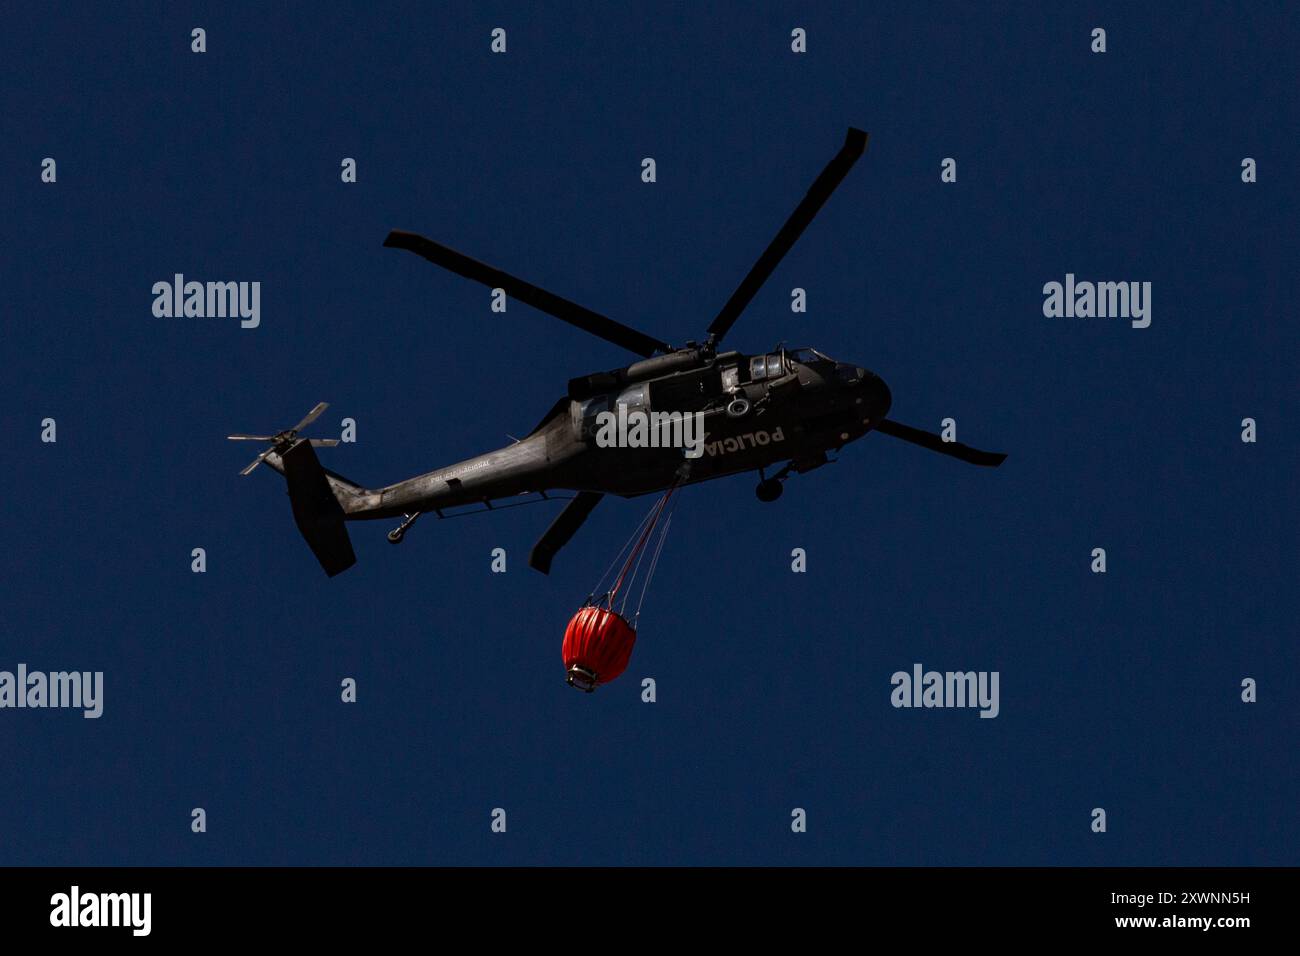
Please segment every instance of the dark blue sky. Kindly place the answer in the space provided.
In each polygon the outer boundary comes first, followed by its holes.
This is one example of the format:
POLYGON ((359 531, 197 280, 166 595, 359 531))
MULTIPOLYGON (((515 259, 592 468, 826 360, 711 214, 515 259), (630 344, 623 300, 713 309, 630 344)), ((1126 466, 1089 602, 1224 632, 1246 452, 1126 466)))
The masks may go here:
POLYGON ((3 28, 4 428, 8 484, 0 668, 104 670, 104 714, 0 710, 0 864, 394 863, 1285 864, 1297 863, 1295 158, 1297 21, 1293 6, 903 5, 819 4, 690 10, 684 5, 364 5, 276 12, 259 5, 14 6, 3 28), (321 453, 326 465, 366 485, 382 485, 500 445, 531 428, 574 375, 623 365, 625 353, 521 305, 494 316, 485 289, 380 244, 390 228, 414 229, 672 342, 698 337, 853 125, 872 134, 866 154, 733 331, 729 345, 759 352, 784 339, 875 369, 893 388, 895 419, 930 430, 951 415, 963 441, 1011 455, 999 471, 971 467, 874 434, 763 506, 746 475, 684 492, 627 675, 589 697, 564 687, 559 646, 565 623, 651 502, 606 501, 545 578, 525 563, 554 506, 420 525, 394 550, 381 523, 351 526, 358 566, 328 581, 297 534, 278 475, 236 475, 256 449, 223 441, 226 432, 287 428, 320 399, 333 403, 317 435, 355 418, 359 442, 321 453), (889 675, 912 666, 1000 671, 1001 714, 891 708, 889 675), (179 272, 196 279, 261 281, 261 327, 244 331, 234 319, 155 319, 150 286, 179 272), (1152 326, 1042 316, 1042 285, 1065 277, 1152 282, 1152 326), (791 287, 808 289, 808 314, 789 313, 791 287), (492 27, 508 29, 508 54, 488 52, 492 27), (808 29, 808 54, 788 51, 792 27, 808 29), (339 182, 342 157, 358 159, 359 183, 339 182), (508 549, 508 574, 489 573, 492 548, 508 549), (359 680, 359 703, 338 702, 345 676, 359 680), (1108 30, 1108 53, 1088 52, 1092 27, 1108 30), (508 810, 508 833, 488 832, 492 807, 508 810), (1107 548, 1108 574, 1089 573, 1092 548, 1107 548), (958 159, 958 183, 940 184, 940 160, 958 159), (808 833, 790 833, 791 808, 808 810, 808 833), (58 184, 39 182, 44 156, 58 160, 58 184), (1259 703, 1239 701, 1244 676, 1259 681, 1259 703), (207 549, 208 573, 190 573, 191 548, 207 549), (790 573, 791 548, 807 549, 808 573, 790 573), (208 53, 189 52, 193 26, 207 29, 208 53), (658 703, 640 703, 643 676, 658 680, 658 703), (1108 833, 1089 832, 1092 807, 1108 811, 1108 833), (45 416, 57 419, 58 444, 38 441, 45 416), (658 183, 640 182, 642 157, 657 159, 658 183), (208 810, 209 832, 189 832, 195 806, 208 810), (1244 416, 1259 421, 1255 445, 1238 438, 1244 416), (1259 182, 1240 182, 1245 156, 1258 160, 1259 182))

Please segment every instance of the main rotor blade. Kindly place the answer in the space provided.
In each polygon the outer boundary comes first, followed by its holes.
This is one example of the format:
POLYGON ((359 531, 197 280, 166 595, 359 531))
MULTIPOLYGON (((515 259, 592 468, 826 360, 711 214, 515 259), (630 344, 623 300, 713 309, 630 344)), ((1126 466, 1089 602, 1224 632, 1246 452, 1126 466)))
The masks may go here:
POLYGON ((578 493, 560 513, 533 547, 529 557, 529 566, 545 574, 549 574, 553 558, 560 549, 566 545, 602 498, 604 494, 584 491, 578 493))
POLYGON ((669 352, 672 348, 668 344, 613 320, 420 235, 400 230, 392 230, 384 241, 384 246, 405 249, 457 274, 492 288, 501 288, 510 296, 590 333, 645 357, 649 357, 656 351, 669 352))
POLYGON ((312 423, 329 407, 328 403, 322 402, 314 407, 291 431, 300 431, 312 423))
POLYGON ((875 430, 885 434, 958 459, 973 464, 988 467, 997 467, 1007 458, 1006 454, 984 451, 956 442, 945 442, 940 436, 886 419, 876 423, 875 430))
POLYGON ((269 441, 273 441, 275 436, 268 436, 252 435, 240 433, 227 436, 228 440, 246 440, 269 441))
POLYGON ((850 127, 843 146, 814 182, 802 200, 710 325, 707 330, 714 345, 721 340, 804 231, 827 200, 865 150, 869 134, 850 127))

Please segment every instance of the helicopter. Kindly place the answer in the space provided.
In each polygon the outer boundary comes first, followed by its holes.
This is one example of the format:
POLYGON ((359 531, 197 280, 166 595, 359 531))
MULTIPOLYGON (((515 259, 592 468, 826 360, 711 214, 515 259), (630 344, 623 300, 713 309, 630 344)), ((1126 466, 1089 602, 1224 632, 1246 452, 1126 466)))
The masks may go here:
POLYGON ((676 347, 411 231, 391 230, 383 246, 410 251, 447 270, 481 283, 641 357, 626 367, 577 377, 532 431, 511 445, 377 489, 365 488, 322 466, 312 447, 338 445, 338 440, 305 438, 300 435, 328 406, 321 402, 294 427, 271 435, 233 434, 229 439, 271 442, 241 474, 247 475, 262 462, 285 477, 295 522, 327 575, 333 578, 356 562, 345 522, 402 518, 387 539, 397 545, 420 516, 432 512, 442 519, 450 509, 498 510, 521 496, 535 501, 568 491, 567 504, 530 551, 529 565, 543 574, 606 494, 629 498, 745 472, 758 473, 757 496, 764 503, 778 500, 788 477, 824 466, 843 446, 875 431, 978 466, 997 467, 1006 454, 982 451, 889 419, 892 394, 878 374, 811 348, 783 348, 755 355, 719 350, 724 337, 865 150, 868 134, 850 127, 844 143, 707 328, 705 340, 676 347), (687 458, 681 447, 612 447, 597 442, 597 424, 611 413, 677 413, 702 416, 703 440, 696 456, 687 458))

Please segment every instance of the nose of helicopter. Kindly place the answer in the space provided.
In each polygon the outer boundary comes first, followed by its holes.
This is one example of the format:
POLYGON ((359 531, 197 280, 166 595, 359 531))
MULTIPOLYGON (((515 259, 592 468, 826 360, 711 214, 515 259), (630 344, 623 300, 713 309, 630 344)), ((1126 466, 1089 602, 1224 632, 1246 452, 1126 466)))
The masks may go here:
POLYGON ((863 418, 868 418, 872 427, 887 415, 892 403, 892 395, 885 381, 873 372, 859 367, 855 370, 859 373, 858 387, 864 391, 864 405, 867 411, 863 418))
POLYGON ((864 425, 872 427, 887 415, 892 403, 892 396, 886 383, 875 373, 867 369, 847 363, 836 363, 836 375, 856 393, 855 403, 861 410, 864 425))

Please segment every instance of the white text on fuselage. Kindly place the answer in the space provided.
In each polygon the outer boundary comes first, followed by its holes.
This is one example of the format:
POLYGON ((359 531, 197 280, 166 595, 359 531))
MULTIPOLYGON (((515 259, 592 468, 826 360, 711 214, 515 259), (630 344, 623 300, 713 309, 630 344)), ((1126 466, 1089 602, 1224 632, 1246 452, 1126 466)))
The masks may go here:
POLYGON ((784 437, 782 429, 778 427, 769 432, 765 430, 760 430, 709 442, 709 435, 705 436, 704 452, 709 456, 713 456, 766 446, 772 443, 783 441, 784 437))
POLYGON ((458 466, 447 471, 438 476, 441 481, 448 482, 461 478, 467 474, 491 467, 493 463, 491 460, 479 460, 462 466, 458 466))

